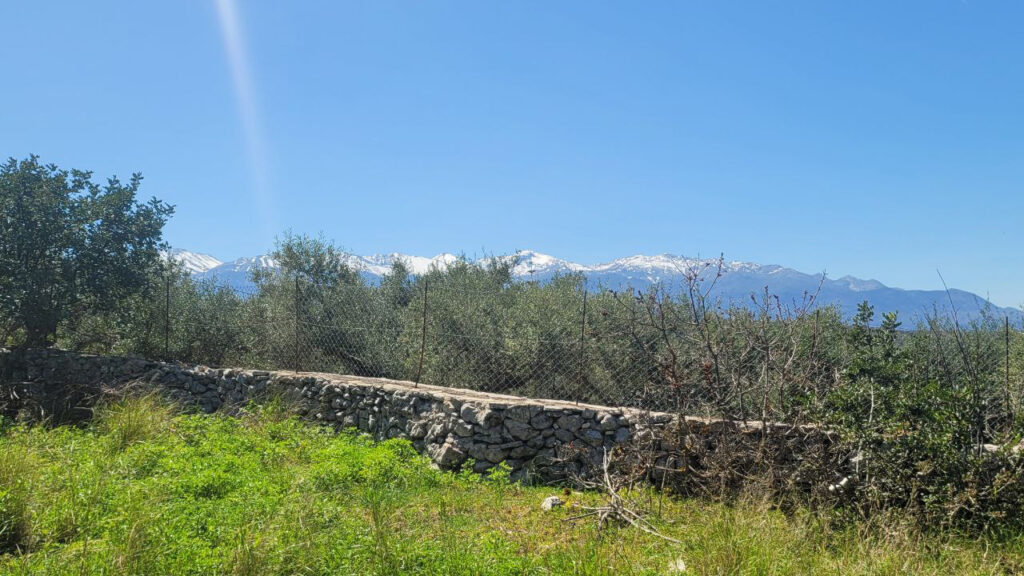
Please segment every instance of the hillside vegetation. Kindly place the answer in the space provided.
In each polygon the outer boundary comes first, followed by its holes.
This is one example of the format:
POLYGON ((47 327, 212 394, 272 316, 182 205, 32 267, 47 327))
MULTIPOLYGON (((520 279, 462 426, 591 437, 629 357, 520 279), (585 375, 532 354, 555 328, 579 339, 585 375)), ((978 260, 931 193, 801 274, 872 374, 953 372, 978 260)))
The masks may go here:
MULTIPOLYGON (((988 544, 1024 528, 1024 332, 984 312, 968 326, 939 313, 916 326, 905 326, 894 312, 877 319, 866 301, 851 320, 817 303, 815 292, 789 303, 764 290, 741 304, 711 297, 722 272, 711 265, 685 271, 684 290, 588 290, 580 275, 558 276, 544 282, 514 282, 509 261, 495 259, 486 269, 463 261, 413 277, 399 262, 375 285, 346 265, 345 253, 328 240, 285 234, 272 255, 279 268, 255 271, 246 292, 199 281, 160 257, 162 229, 172 210, 160 201, 136 202, 141 178, 96 184, 88 172, 62 170, 32 157, 0 166, 0 221, 0 348, 46 347, 211 365, 344 373, 738 420, 811 426, 829 432, 829 457, 776 470, 758 447, 725 459, 725 471, 680 484, 709 501, 734 501, 749 492, 790 512, 804 510, 861 522, 834 535, 826 521, 782 520, 758 506, 664 503, 658 523, 681 538, 710 533, 708 520, 727 514, 719 529, 736 533, 690 552, 687 562, 821 562, 812 568, 867 570, 880 556, 924 570, 954 561, 985 567, 1010 555, 975 557, 976 543, 954 551, 933 534, 965 533, 988 544), (905 543, 906 531, 875 530, 894 515, 933 535, 905 543)), ((142 573, 164 561, 207 568, 252 562, 304 566, 308 561, 358 572, 384 559, 388 568, 406 572, 465 555, 451 567, 502 567, 502 562, 472 563, 507 552, 512 572, 593 560, 662 570, 670 554, 631 532, 610 539, 535 513, 539 492, 432 472, 402 444, 372 446, 364 441, 306 431, 280 418, 227 421, 114 408, 86 429, 11 428, 5 431, 0 482, 3 541, 9 567, 56 571, 85 561, 142 573), (459 515, 438 503, 444 494, 479 514, 459 515), (333 466, 348 467, 336 482, 315 480, 333 466), (371 534, 369 545, 352 535, 371 534)), ((689 449, 684 437, 673 449, 689 449)))
MULTIPOLYGON (((179 270, 170 269, 115 310, 72 315, 57 331, 57 345, 79 351, 125 353, 201 364, 329 372, 393 378, 541 398, 554 398, 724 418, 828 427, 836 441, 828 458, 789 470, 758 465, 775 460, 754 448, 725 463, 724 476, 680 482, 681 492, 728 497, 749 480, 766 487, 765 498, 854 510, 865 519, 885 510, 900 510, 924 525, 983 532, 1020 527, 1024 519, 1024 454, 1021 450, 1024 339, 1019 331, 993 318, 966 326, 939 316, 917 327, 904 327, 894 313, 877 320, 866 302, 852 321, 844 321, 834 309, 816 307, 813 293, 802 302, 785 303, 767 293, 752 297, 749 307, 720 302, 706 296, 717 276, 713 267, 692 271, 690 290, 673 296, 660 291, 587 293, 579 277, 560 277, 546 283, 512 282, 507 261, 485 269, 463 262, 413 278, 399 265, 378 285, 370 285, 344 264, 343 253, 329 241, 286 235, 273 256, 281 267, 255 274, 253 292, 245 294, 208 284, 197 284, 179 270), (832 483, 843 489, 824 491, 832 483)), ((19 344, 17 329, 8 342, 19 344)))
POLYGON ((1024 566, 1024 539, 1017 537, 970 539, 924 533, 893 516, 855 524, 798 510, 787 516, 751 499, 727 504, 676 500, 640 490, 631 497, 660 531, 683 542, 679 545, 615 523, 601 529, 588 519, 565 522, 579 512, 572 505, 600 503, 600 493, 562 494, 560 489, 514 485, 499 473, 491 477, 436 471, 404 441, 375 442, 354 433, 337 434, 290 419, 271 406, 239 418, 180 414, 157 398, 149 395, 106 406, 86 428, 5 425, 0 432, 0 574, 758 574, 1007 574, 1024 566), (547 513, 539 509, 542 500, 551 494, 561 494, 568 504, 547 513))

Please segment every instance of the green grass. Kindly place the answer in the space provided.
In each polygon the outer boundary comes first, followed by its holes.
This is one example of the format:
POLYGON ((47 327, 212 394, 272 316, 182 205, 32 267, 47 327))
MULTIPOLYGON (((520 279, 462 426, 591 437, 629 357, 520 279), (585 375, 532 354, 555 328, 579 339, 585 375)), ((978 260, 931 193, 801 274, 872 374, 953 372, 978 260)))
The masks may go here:
MULTIPOLYGON (((240 418, 175 414, 157 399, 144 396, 101 410, 89 428, 9 426, 0 431, 0 574, 672 574, 1005 574, 1024 568, 1024 538, 970 539, 921 534, 901 523, 850 524, 840 529, 808 512, 786 516, 755 503, 727 505, 664 499, 652 520, 659 530, 685 543, 678 546, 628 527, 613 526, 601 531, 592 522, 566 523, 571 507, 542 513, 539 502, 559 489, 519 486, 497 479, 435 471, 403 441, 374 442, 357 434, 337 434, 268 412, 240 418)), ((572 494, 569 503, 599 503, 600 494, 572 494)), ((658 496, 644 492, 636 496, 656 512, 658 496)))

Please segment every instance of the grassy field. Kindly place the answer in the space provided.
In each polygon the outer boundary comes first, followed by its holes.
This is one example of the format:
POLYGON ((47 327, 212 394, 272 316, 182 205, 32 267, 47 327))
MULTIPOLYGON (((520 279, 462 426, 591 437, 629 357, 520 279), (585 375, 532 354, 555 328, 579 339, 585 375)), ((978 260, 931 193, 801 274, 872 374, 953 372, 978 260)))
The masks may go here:
POLYGON ((841 528, 808 512, 787 517, 755 502, 727 505, 635 495, 660 531, 683 542, 680 546, 624 526, 598 527, 590 521, 564 522, 575 513, 571 505, 600 503, 601 494, 569 494, 567 507, 543 513, 540 502, 561 489, 512 485, 504 479, 437 472, 404 441, 375 442, 354 434, 337 434, 305 425, 270 409, 241 418, 182 415, 153 398, 140 398, 105 408, 88 428, 5 427, 0 433, 0 574, 853 574, 1007 574, 1024 569, 1024 538, 972 539, 922 534, 898 521, 848 524, 841 528))

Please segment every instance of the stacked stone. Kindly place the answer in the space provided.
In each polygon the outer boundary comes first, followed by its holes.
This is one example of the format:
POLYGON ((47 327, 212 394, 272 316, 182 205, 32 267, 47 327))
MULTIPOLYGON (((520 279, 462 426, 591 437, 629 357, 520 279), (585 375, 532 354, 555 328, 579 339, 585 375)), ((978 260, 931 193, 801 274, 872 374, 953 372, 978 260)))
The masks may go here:
POLYGON ((581 471, 578 463, 559 459, 560 450, 568 445, 598 463, 606 450, 629 440, 633 424, 629 415, 620 410, 549 406, 526 399, 468 399, 428 389, 407 388, 358 380, 342 382, 332 379, 309 376, 275 375, 271 385, 300 398, 298 412, 307 418, 338 428, 355 428, 380 439, 407 437, 420 452, 426 454, 442 469, 457 469, 472 459, 475 472, 484 472, 504 461, 518 478, 531 472, 546 480, 581 471))
POLYGON ((26 379, 30 381, 45 382, 59 382, 66 385, 84 385, 100 382, 110 382, 119 381, 136 376, 158 365, 158 363, 135 358, 94 356, 82 355, 51 349, 32 349, 25 352, 26 379))
POLYGON ((576 408, 529 403, 522 404, 461 402, 456 400, 440 426, 432 438, 428 438, 428 453, 443 467, 458 467, 468 458, 474 459, 474 470, 482 472, 501 462, 506 462, 514 471, 533 470, 543 477, 559 477, 577 471, 575 461, 562 459, 562 449, 568 446, 591 462, 599 462, 605 451, 630 439, 632 425, 628 416, 619 411, 600 411, 588 408, 576 408))
POLYGON ((201 410, 208 413, 216 411, 224 406, 238 407, 258 398, 269 386, 271 373, 267 371, 251 370, 213 369, 203 366, 198 366, 191 369, 169 364, 163 364, 143 375, 142 379, 152 384, 159 385, 169 390, 171 397, 179 400, 198 405, 201 410))
POLYGON ((472 459, 474 471, 484 472, 503 462, 511 467, 515 479, 530 475, 545 481, 596 472, 606 452, 638 435, 659 434, 674 420, 668 415, 493 395, 433 387, 416 387, 407 383, 379 379, 252 370, 221 369, 152 362, 138 359, 79 355, 53 350, 40 350, 28 357, 28 373, 32 380, 54 384, 110 384, 144 382, 165 389, 172 398, 210 412, 243 406, 270 393, 289 399, 303 418, 340 429, 355 428, 378 439, 409 438, 415 447, 443 469, 457 469, 472 459))

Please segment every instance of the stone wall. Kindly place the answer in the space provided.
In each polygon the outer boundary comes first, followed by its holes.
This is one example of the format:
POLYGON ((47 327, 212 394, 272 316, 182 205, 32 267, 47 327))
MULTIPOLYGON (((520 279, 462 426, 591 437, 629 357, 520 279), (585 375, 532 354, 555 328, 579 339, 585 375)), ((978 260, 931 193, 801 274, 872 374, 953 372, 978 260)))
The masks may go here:
MULTIPOLYGON (((325 374, 213 368, 162 363, 130 358, 87 356, 52 350, 29 350, 16 359, 1 361, 10 381, 0 395, 7 400, 0 407, 9 416, 34 410, 44 417, 50 412, 85 410, 98 396, 130 386, 149 385, 205 412, 229 411, 273 397, 284 398, 303 418, 338 428, 357 428, 379 439, 405 437, 443 469, 459 468, 472 458, 474 470, 484 472, 502 461, 511 467, 515 478, 532 477, 546 481, 562 479, 571 474, 586 476, 596 470, 604 454, 639 437, 677 434, 682 423, 690 436, 683 444, 696 446, 694 454, 715 449, 714 437, 724 434, 759 435, 761 425, 688 418, 681 421, 671 415, 550 400, 530 399, 382 379, 325 374)), ((664 464, 670 456, 667 445, 664 452, 653 457, 664 464)))

